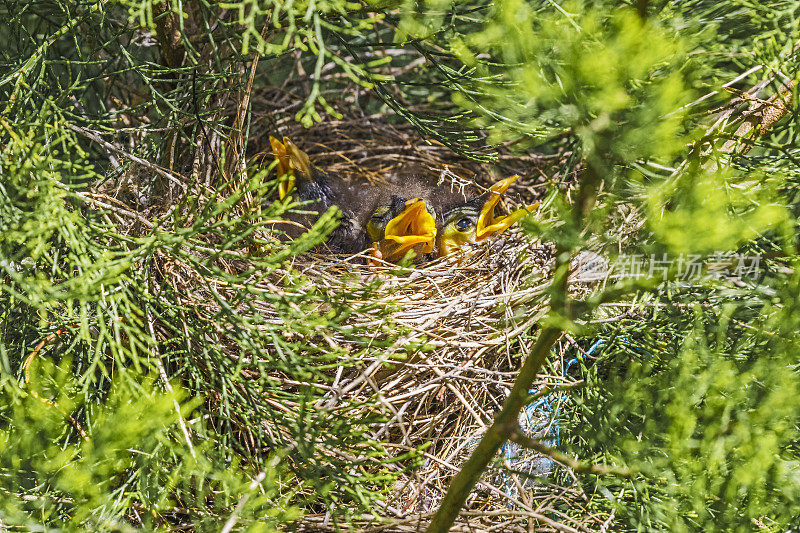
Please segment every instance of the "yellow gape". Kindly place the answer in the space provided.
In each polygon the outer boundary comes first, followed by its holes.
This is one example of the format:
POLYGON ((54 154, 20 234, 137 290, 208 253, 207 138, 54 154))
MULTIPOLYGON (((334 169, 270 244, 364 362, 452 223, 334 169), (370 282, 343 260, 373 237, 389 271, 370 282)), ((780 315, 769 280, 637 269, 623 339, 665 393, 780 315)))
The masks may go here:
POLYGON ((536 203, 516 210, 508 215, 495 217, 494 210, 500 199, 501 195, 505 193, 513 182, 519 178, 518 174, 502 180, 494 184, 490 188, 490 195, 480 212, 475 231, 476 241, 480 241, 494 234, 504 231, 526 215, 534 210, 540 203, 536 203))
POLYGON ((303 176, 307 178, 311 178, 311 165, 310 160, 307 154, 299 149, 286 137, 283 138, 283 144, 274 137, 270 136, 269 139, 275 159, 277 162, 277 171, 279 179, 286 176, 279 184, 279 197, 281 200, 285 198, 295 186, 297 177, 295 171, 299 172, 303 176))
MULTIPOLYGON (((367 226, 371 238, 376 241, 374 245, 376 256, 388 261, 398 261, 410 250, 414 250, 418 254, 431 253, 437 232, 434 218, 429 212, 425 201, 417 198, 407 201, 403 210, 397 215, 389 220, 380 236, 380 229, 371 222, 367 226)), ((385 215, 379 207, 376 211, 376 217, 385 215)))
POLYGON ((437 242, 439 256, 446 255, 460 248, 463 244, 479 242, 491 236, 507 229, 538 206, 538 203, 516 210, 508 215, 496 217, 494 211, 501 197, 518 177, 516 175, 500 181, 491 186, 489 196, 480 208, 472 201, 451 210, 444 215, 444 228, 437 242))

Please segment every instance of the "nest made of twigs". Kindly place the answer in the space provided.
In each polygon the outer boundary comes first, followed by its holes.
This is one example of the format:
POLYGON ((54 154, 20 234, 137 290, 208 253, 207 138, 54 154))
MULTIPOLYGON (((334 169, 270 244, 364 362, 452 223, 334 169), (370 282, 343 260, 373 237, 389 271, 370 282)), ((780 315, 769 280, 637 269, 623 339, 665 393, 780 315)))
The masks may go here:
MULTIPOLYGON (((545 314, 545 294, 553 252, 551 246, 524 235, 514 228, 480 245, 468 245, 457 254, 399 270, 391 266, 366 266, 363 257, 342 258, 324 254, 309 254, 295 259, 290 267, 305 274, 314 285, 336 291, 341 285, 341 273, 357 271, 365 281, 381 279, 384 297, 398 307, 391 319, 407 333, 401 342, 424 344, 432 348, 405 360, 346 368, 335 380, 336 394, 379 397, 389 420, 373 434, 398 455, 428 443, 422 468, 402 476, 393 496, 386 503, 386 519, 392 519, 392 531, 416 530, 427 514, 434 511, 452 477, 469 454, 501 406, 514 380, 519 362, 535 340, 536 322, 545 314)), ((426 144, 407 129, 371 119, 354 117, 325 123, 306 131, 287 121, 273 135, 288 136, 320 166, 332 171, 378 177, 406 164, 422 165, 441 180, 441 186, 463 187, 481 191, 500 178, 519 173, 520 177, 507 195, 507 209, 541 200, 545 183, 542 167, 548 159, 535 156, 505 157, 494 167, 457 157, 444 146, 426 144)), ((478 488, 485 495, 469 502, 474 517, 462 516, 466 524, 506 522, 509 531, 534 518, 546 531, 554 522, 541 513, 516 513, 521 504, 518 488, 509 489, 496 473, 488 473, 478 488)), ((538 488, 525 490, 536 498, 573 498, 571 491, 539 484, 538 488)), ((306 530, 325 530, 327 522, 323 516, 309 516, 299 524, 306 530)), ((542 376, 536 387, 562 382, 562 376, 542 376)), ((369 324, 372 316, 352 315, 351 322, 369 324)), ((586 291, 588 285, 575 278, 572 289, 586 291)), ((331 341, 340 345, 348 340, 332 333, 331 341)))
MULTIPOLYGON (((393 495, 385 502, 386 516, 395 531, 415 530, 436 507, 447 486, 501 406, 516 376, 516 370, 535 339, 537 321, 543 316, 547 303, 545 294, 553 252, 551 246, 525 235, 516 227, 481 244, 465 246, 458 254, 406 267, 368 265, 362 256, 345 258, 323 253, 311 253, 296 257, 253 285, 254 291, 275 291, 281 278, 299 271, 319 290, 340 294, 343 284, 380 282, 382 290, 372 296, 395 308, 390 319, 403 334, 397 342, 428 347, 403 360, 390 358, 343 367, 331 382, 320 386, 330 391, 327 400, 334 403, 341 397, 379 399, 388 421, 372 433, 390 452, 399 455, 427 444, 422 467, 402 474, 393 495)), ((289 120, 263 120, 254 111, 249 160, 270 163, 267 136, 288 137, 310 156, 313 163, 330 171, 375 178, 408 164, 420 166, 439 178, 441 187, 458 187, 477 195, 497 180, 513 174, 521 176, 503 198, 508 210, 540 200, 547 184, 545 169, 555 159, 533 154, 514 156, 503 154, 491 165, 463 159, 442 145, 425 143, 407 126, 392 125, 378 118, 352 115, 340 120, 331 120, 307 130, 289 120)), ((554 521, 531 507, 531 499, 563 499, 569 506, 576 495, 568 489, 541 484, 521 491, 490 471, 477 487, 482 495, 470 500, 460 523, 479 529, 503 522, 506 530, 520 529, 533 519, 546 532, 554 521)), ((161 266, 178 293, 184 292, 187 304, 212 306, 194 270, 165 260, 161 266)), ((325 530, 330 526, 324 516, 311 515, 297 524, 300 529, 325 530)), ((375 320, 371 314, 355 312, 347 319, 353 326, 370 326, 375 320)), ((344 347, 352 340, 331 330, 324 341, 344 347)), ((564 383, 564 376, 541 376, 535 388, 564 383)), ((276 310, 264 304, 258 310, 264 320, 282 320, 276 310)), ((151 198, 149 211, 167 213, 171 205, 158 205, 151 198)), ((246 422, 241 421, 242 442, 252 441, 246 422)), ((575 281, 572 289, 586 291, 588 284, 575 281)), ((237 359, 235 342, 226 350, 237 359)))

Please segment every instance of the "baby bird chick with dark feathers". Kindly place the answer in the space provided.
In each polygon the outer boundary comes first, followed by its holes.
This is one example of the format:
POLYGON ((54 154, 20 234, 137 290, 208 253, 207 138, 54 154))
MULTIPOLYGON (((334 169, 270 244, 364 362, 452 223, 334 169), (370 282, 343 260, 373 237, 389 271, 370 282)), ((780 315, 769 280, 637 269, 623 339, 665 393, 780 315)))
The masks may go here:
POLYGON ((404 189, 425 200, 435 218, 436 234, 435 245, 432 251, 432 257, 439 257, 447 255, 457 250, 466 243, 474 243, 483 241, 493 235, 501 233, 539 206, 538 203, 516 210, 508 215, 495 216, 495 210, 502 196, 514 181, 518 179, 516 175, 499 181, 491 186, 486 193, 477 195, 460 192, 447 185, 438 183, 438 176, 423 173, 412 167, 407 167, 386 178, 394 183, 405 184, 404 189))
MULTIPOLYGON (((518 177, 514 176, 495 183, 486 194, 470 197, 438 182, 438 177, 422 167, 411 165, 388 175, 380 183, 371 183, 366 180, 347 180, 312 165, 307 154, 285 138, 283 143, 270 136, 273 152, 278 163, 278 175, 287 177, 279 185, 279 193, 282 200, 296 187, 298 199, 310 202, 310 207, 321 214, 334 205, 342 212, 341 225, 330 234, 326 244, 332 251, 340 253, 357 253, 372 244, 374 257, 393 262, 399 261, 408 251, 413 250, 417 256, 438 257, 451 253, 467 242, 479 242, 508 228, 538 205, 532 205, 503 216, 495 216, 495 209, 501 197, 518 177)), ((307 227, 315 221, 315 217, 305 215, 296 221, 307 227)), ((286 232, 292 238, 303 232, 296 229, 286 232)))
POLYGON ((283 143, 270 136, 270 142, 277 164, 278 176, 284 178, 279 184, 279 196, 282 201, 294 190, 299 201, 308 203, 302 208, 317 214, 307 214, 293 213, 288 217, 294 224, 285 226, 288 237, 297 238, 312 226, 319 216, 335 206, 342 212, 339 226, 334 229, 328 237, 326 244, 334 253, 357 253, 366 247, 366 234, 360 221, 359 213, 350 208, 364 205, 351 197, 358 196, 359 189, 351 183, 312 164, 307 154, 285 137, 283 143))
MULTIPOLYGON (((331 232, 326 242, 327 247, 335 253, 358 253, 374 243, 374 255, 389 261, 398 261, 411 249, 419 255, 430 252, 434 247, 435 227, 432 215, 428 211, 425 202, 417 198, 407 200, 401 187, 388 182, 372 183, 366 180, 348 180, 313 165, 306 153, 300 150, 286 137, 282 143, 273 137, 269 138, 277 164, 278 175, 285 178, 279 185, 279 195, 282 200, 296 189, 297 200, 309 202, 309 209, 321 214, 335 205, 341 212, 340 225, 331 232)), ((319 215, 291 214, 290 219, 305 228, 310 227, 319 215)), ((292 238, 299 236, 305 230, 292 225, 285 233, 292 238)))
POLYGON ((507 215, 496 215, 495 210, 502 196, 519 176, 515 175, 499 181, 492 185, 487 193, 463 202, 447 206, 443 213, 441 222, 436 225, 438 229, 436 243, 436 249, 439 256, 447 255, 457 250, 466 243, 473 243, 480 242, 496 234, 501 233, 538 207, 538 203, 527 206, 516 210, 507 215))
POLYGON ((388 205, 379 205, 374 211, 366 225, 367 235, 373 246, 372 258, 395 262, 403 258, 409 251, 413 251, 416 257, 421 257, 432 252, 434 247, 436 234, 435 214, 425 201, 419 198, 414 198, 407 200, 398 196, 392 196, 391 201, 388 205))

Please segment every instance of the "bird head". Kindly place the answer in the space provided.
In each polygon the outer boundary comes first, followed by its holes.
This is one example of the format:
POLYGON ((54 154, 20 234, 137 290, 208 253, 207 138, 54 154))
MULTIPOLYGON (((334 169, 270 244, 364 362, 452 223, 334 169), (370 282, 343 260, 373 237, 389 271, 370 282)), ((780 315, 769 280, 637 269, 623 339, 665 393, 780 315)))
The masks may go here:
POLYGON ((515 175, 497 182, 490 187, 488 197, 479 197, 453 208, 444 214, 442 229, 437 240, 438 252, 440 256, 449 254, 468 242, 472 243, 479 242, 493 235, 504 231, 538 206, 538 203, 514 211, 507 215, 495 216, 495 209, 501 197, 518 177, 515 175))
POLYGON ((284 137, 282 143, 274 137, 270 136, 269 139, 275 159, 277 162, 277 171, 279 178, 283 178, 279 184, 279 195, 280 199, 284 199, 295 186, 298 177, 310 178, 312 174, 312 167, 308 155, 291 142, 288 138, 284 137))
POLYGON ((367 224, 367 232, 376 249, 384 260, 391 261, 396 261, 402 258, 410 249, 419 254, 430 253, 433 249, 436 233, 435 217, 431 209, 424 200, 417 198, 406 200, 393 196, 391 204, 379 206, 374 212, 367 224))

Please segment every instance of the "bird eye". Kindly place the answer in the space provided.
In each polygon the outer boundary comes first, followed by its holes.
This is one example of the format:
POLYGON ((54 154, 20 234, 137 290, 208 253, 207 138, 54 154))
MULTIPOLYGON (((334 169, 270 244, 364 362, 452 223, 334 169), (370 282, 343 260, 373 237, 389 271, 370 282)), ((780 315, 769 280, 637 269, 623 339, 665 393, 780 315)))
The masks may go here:
POLYGON ((472 220, 471 219, 467 217, 463 217, 457 221, 455 225, 457 230, 458 230, 462 232, 466 231, 471 225, 472 224, 472 220))

